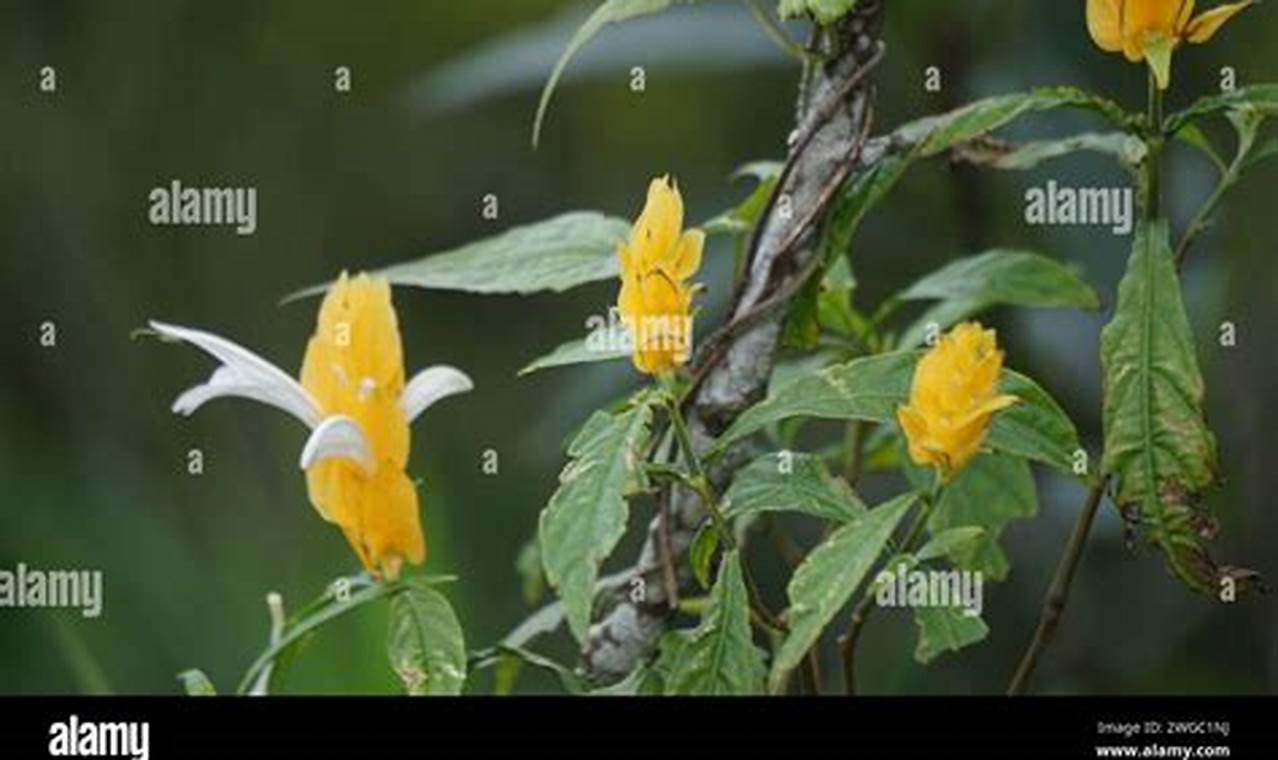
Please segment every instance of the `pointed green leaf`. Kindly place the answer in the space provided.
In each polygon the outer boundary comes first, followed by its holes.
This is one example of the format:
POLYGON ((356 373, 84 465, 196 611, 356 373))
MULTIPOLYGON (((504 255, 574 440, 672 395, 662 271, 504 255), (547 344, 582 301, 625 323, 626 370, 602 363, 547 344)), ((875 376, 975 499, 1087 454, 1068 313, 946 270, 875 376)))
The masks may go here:
MULTIPOLYGON (((502 233, 447 251, 431 254, 416 260, 391 266, 379 272, 395 285, 488 294, 510 293, 525 294, 546 290, 560 292, 587 283, 618 278, 619 267, 616 252, 617 245, 629 234, 630 226, 627 221, 588 211, 574 211, 538 222, 512 228, 502 233)), ((287 297, 286 301, 321 294, 327 290, 328 284, 303 289, 287 297)))
POLYGON ((795 667, 818 639, 822 631, 852 596, 884 549, 897 525, 916 499, 911 492, 895 498, 835 530, 827 539, 811 551, 795 571, 787 589, 790 605, 785 617, 790 631, 775 656, 770 677, 770 689, 775 693, 784 682, 787 673, 795 667))
POLYGON ((626 335, 622 328, 600 327, 584 338, 563 343, 551 352, 533 361, 519 371, 517 375, 522 376, 545 369, 587 363, 610 361, 629 357, 631 353, 624 342, 626 335))
POLYGON ((1200 494, 1216 481, 1216 442, 1203 416, 1204 382, 1200 374, 1193 337, 1182 299, 1166 222, 1161 220, 1138 227, 1126 274, 1120 283, 1116 313, 1101 335, 1101 357, 1104 374, 1103 416, 1105 444, 1103 472, 1116 478, 1115 502, 1127 513, 1138 515, 1152 542, 1165 554, 1171 570, 1192 588, 1213 594, 1217 588, 1217 569, 1205 551, 1201 536, 1210 524, 1210 516, 1200 508, 1200 494))
POLYGON ((725 554, 700 623, 689 635, 673 671, 666 680, 665 690, 668 695, 703 695, 712 696, 753 694, 760 692, 766 670, 760 651, 754 646, 751 635, 749 602, 738 555, 734 550, 725 554))
POLYGON ((1032 252, 997 249, 974 256, 955 260, 917 281, 898 297, 904 300, 937 299, 958 299, 1036 308, 1067 308, 1095 309, 1099 307, 1099 299, 1095 291, 1071 269, 1048 257, 1032 252))
POLYGON ((998 540, 1006 524, 1015 519, 1033 517, 1037 511, 1037 500, 1034 479, 1026 462, 1018 458, 989 454, 977 456, 945 489, 941 499, 927 523, 936 538, 963 526, 976 526, 984 530, 969 544, 949 548, 946 553, 951 564, 960 569, 981 572, 989 580, 1004 580, 1009 570, 1008 560, 999 545, 998 540))
POLYGON ((1252 108, 1267 116, 1278 115, 1278 83, 1265 83, 1247 86, 1228 93, 1203 97, 1186 109, 1168 116, 1164 123, 1164 130, 1169 135, 1175 135, 1185 125, 1207 115, 1243 108, 1252 108))
POLYGON ((423 584, 410 583, 392 597, 387 643, 388 656, 392 667, 403 682, 409 695, 460 695, 466 679, 467 655, 461 626, 450 604, 442 594, 423 584))
POLYGON ((572 460, 561 472, 559 486, 539 518, 539 536, 543 563, 548 581, 557 591, 563 602, 570 628, 579 641, 584 641, 588 631, 598 567, 609 555, 624 532, 628 515, 626 496, 642 486, 644 479, 641 450, 648 440, 651 408, 642 400, 623 413, 614 415, 599 411, 594 413, 570 445, 568 453, 572 460))
POLYGON ((800 512, 824 519, 847 522, 865 514, 866 506, 843 479, 830 474, 819 456, 806 453, 780 452, 760 457, 738 472, 723 499, 724 515, 731 517, 750 513, 784 511, 800 512))
POLYGON ((926 664, 947 651, 956 651, 986 638, 990 629, 979 616, 969 614, 962 608, 944 606, 940 607, 914 607, 914 617, 919 633, 914 656, 919 663, 926 664))
POLYGON ((689 3, 697 0, 606 0, 590 15, 574 34, 555 65, 543 89, 538 105, 533 126, 532 144, 536 147, 540 141, 541 130, 552 95, 567 65, 580 49, 606 26, 640 16, 652 14, 666 10, 678 1, 689 3))
POLYGON ((949 112, 923 118, 900 127, 893 133, 892 142, 900 146, 920 145, 921 156, 931 156, 990 133, 1003 127, 1025 114, 1064 107, 1084 108, 1102 114, 1118 125, 1128 125, 1132 119, 1119 105, 1090 93, 1072 87, 1044 87, 1025 92, 995 96, 976 101, 949 112))

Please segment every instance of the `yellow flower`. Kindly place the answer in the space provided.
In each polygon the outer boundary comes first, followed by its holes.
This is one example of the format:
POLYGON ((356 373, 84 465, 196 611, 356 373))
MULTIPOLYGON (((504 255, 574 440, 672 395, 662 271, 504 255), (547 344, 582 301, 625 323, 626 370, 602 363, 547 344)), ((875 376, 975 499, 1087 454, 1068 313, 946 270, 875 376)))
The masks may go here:
POLYGON ((210 333, 153 321, 151 327, 164 338, 190 342, 222 363, 207 382, 185 391, 173 404, 173 411, 188 416, 209 400, 221 397, 244 397, 283 409, 312 430, 299 460, 306 475, 310 500, 322 517, 340 527, 365 568, 378 577, 397 578, 404 561, 419 565, 425 558, 425 544, 420 523, 417 490, 405 472, 410 446, 409 424, 436 400, 472 389, 471 379, 457 369, 441 365, 423 370, 406 383, 399 332, 388 281, 363 274, 349 279, 344 271, 325 296, 303 363, 300 384, 277 367, 239 345, 210 333))
POLYGON ((680 194, 667 176, 651 181, 645 207, 633 227, 630 240, 618 247, 622 285, 618 297, 618 310, 633 340, 633 362, 637 369, 648 374, 666 374, 686 362, 690 354, 692 335, 692 299, 699 287, 686 282, 700 266, 705 235, 698 229, 683 231, 683 204, 680 194))
POLYGON ((1154 74, 1159 90, 1169 87, 1172 51, 1182 42, 1201 43, 1208 41, 1225 22, 1251 4, 1253 0, 1225 4, 1194 16, 1194 0, 1087 0, 1086 12, 1089 31, 1096 45, 1108 52, 1122 52, 1130 62, 1146 61, 1154 74))
POLYGON ((915 368, 908 405, 898 407, 897 416, 908 441, 911 459, 917 464, 937 466, 943 479, 948 481, 978 453, 993 414, 1019 400, 1016 396, 996 394, 996 386, 1002 367, 1003 353, 997 346, 995 333, 974 322, 965 322, 955 327, 921 358, 915 368))

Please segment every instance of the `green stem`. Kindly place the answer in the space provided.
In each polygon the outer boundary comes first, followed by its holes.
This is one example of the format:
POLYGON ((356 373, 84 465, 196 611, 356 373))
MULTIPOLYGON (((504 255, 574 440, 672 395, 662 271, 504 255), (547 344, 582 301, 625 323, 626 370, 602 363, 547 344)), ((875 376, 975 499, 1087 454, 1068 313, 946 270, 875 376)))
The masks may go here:
POLYGON ((1163 117, 1162 113, 1163 97, 1152 71, 1148 78, 1147 117, 1149 133, 1147 139, 1148 154, 1146 159, 1145 188, 1146 193, 1145 214, 1146 218, 1151 220, 1157 218, 1161 212, 1161 163, 1164 138, 1162 130, 1163 117))
POLYGON ((1224 195, 1237 181, 1249 157, 1253 142, 1240 132, 1240 139, 1235 156, 1222 174, 1215 189, 1192 219, 1182 236, 1176 248, 1175 263, 1178 271, 1182 268, 1189 248, 1193 242, 1209 225, 1209 221, 1224 195))
POLYGON ((1053 635, 1065 608, 1073 578, 1081 557, 1082 551, 1104 491, 1106 481, 1102 480, 1091 489, 1079 515, 1065 551, 1059 562, 1046 598, 1034 636, 1007 690, 1009 696, 1021 694, 1034 670, 1041 655, 1053 635))
POLYGON ((806 64, 809 60, 809 55, 803 48, 791 38, 783 27, 768 13, 759 0, 746 0, 746 4, 755 18, 773 42, 786 53, 797 60, 806 64))
MULTIPOLYGON (((717 497, 703 465, 692 444, 686 423, 683 417, 679 400, 670 383, 667 379, 664 383, 666 392, 665 399, 672 427, 691 474, 686 483, 699 497, 723 543, 731 550, 738 551, 739 547, 731 528, 719 507, 717 497)), ((739 556, 743 578, 747 587, 752 609, 760 620, 767 626, 782 632, 787 627, 766 606, 744 556, 739 556)))
MULTIPOLYGON (((847 695, 855 694, 855 647, 861 633, 876 606, 871 584, 853 609, 846 632, 838 640, 842 662, 845 691, 847 695)), ((917 514, 901 544, 901 552, 908 553, 913 551, 934 508, 940 497, 942 486, 939 476, 931 491, 922 498, 923 506, 917 514)))

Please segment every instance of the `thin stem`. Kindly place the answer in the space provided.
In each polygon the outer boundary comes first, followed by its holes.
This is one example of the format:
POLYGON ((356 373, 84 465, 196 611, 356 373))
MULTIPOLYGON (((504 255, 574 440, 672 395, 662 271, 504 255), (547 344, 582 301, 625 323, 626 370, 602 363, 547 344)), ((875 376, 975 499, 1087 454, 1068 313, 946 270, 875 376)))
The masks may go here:
MULTIPOLYGON (((875 598, 870 587, 865 593, 854 608, 850 618, 848 628, 838 641, 842 661, 845 692, 849 695, 855 694, 855 647, 862 631, 876 607, 875 598)), ((901 552, 907 553, 913 550, 934 507, 939 499, 941 486, 939 480, 930 493, 923 497, 923 508, 919 511, 901 544, 901 552)))
MULTIPOLYGON (((719 507, 717 496, 700 460, 693 447, 686 423, 683 417, 678 398, 667 384, 666 402, 672 428, 692 474, 685 482, 699 497, 721 539, 728 548, 734 551, 739 551, 738 543, 719 507)), ((786 630, 786 626, 766 606, 744 556, 739 555, 744 579, 750 599, 752 609, 764 624, 776 630, 786 630)))
POLYGON ((1250 153, 1251 141, 1241 136, 1238 147, 1234 158, 1221 176, 1215 189, 1196 214, 1183 234, 1176 248, 1175 261, 1177 272, 1182 269, 1188 251, 1194 240, 1209 227, 1209 221, 1227 190, 1231 188, 1240 176, 1250 153))
POLYGON ((1147 116, 1149 128, 1148 153, 1146 161, 1146 217, 1151 220, 1160 216, 1161 202, 1161 164, 1163 141, 1162 124, 1163 120, 1162 109, 1162 93, 1152 72, 1150 72, 1148 80, 1147 116))
POLYGON ((797 60, 806 64, 809 60, 809 55, 802 46, 795 42, 777 20, 772 17, 762 5, 760 0, 747 0, 746 3, 752 14, 773 42, 786 53, 797 60))
POLYGON ((1043 651, 1051 639, 1064 612, 1073 578, 1080 560, 1084 546, 1103 494, 1106 481, 1102 480, 1089 491, 1066 548, 1058 564, 1042 610, 1036 631, 1007 690, 1009 696, 1021 694, 1034 670, 1043 651))

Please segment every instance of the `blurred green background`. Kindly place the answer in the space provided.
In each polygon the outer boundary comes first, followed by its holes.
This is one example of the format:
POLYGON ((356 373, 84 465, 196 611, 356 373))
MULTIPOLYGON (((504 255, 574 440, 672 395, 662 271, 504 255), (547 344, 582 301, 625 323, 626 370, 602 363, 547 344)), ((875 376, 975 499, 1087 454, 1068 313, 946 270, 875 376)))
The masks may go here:
MULTIPOLYGON (((633 217, 651 175, 676 174, 694 221, 709 218, 747 191, 728 177, 744 161, 779 157, 791 126, 797 67, 777 52, 738 2, 715 2, 606 30, 574 65, 551 107, 540 151, 528 145, 537 89, 588 5, 542 0, 372 2, 7 1, 0 13, 0 565, 104 570, 105 614, 86 621, 75 611, 0 609, 0 692, 178 692, 177 671, 200 666, 227 691, 267 640, 266 592, 276 590, 295 608, 357 565, 340 534, 313 513, 296 462, 304 431, 284 415, 242 402, 212 404, 188 420, 168 412, 174 396, 213 369, 196 350, 130 338, 129 332, 155 317, 228 335, 294 371, 313 325, 315 301, 279 306, 280 296, 338 273, 403 261, 575 207, 633 217), (258 188, 258 233, 244 238, 220 227, 151 227, 147 193, 175 178, 186 184, 258 188), (38 70, 57 67, 57 94, 38 92, 38 70), (353 69, 353 92, 334 93, 334 67, 353 69), (500 220, 483 220, 480 199, 491 192, 500 198, 500 220), (205 474, 193 478, 185 468, 188 449, 204 451, 205 474), (631 66, 646 67, 646 92, 629 91, 631 66), (39 325, 56 323, 57 347, 40 347, 39 325)), ((626 362, 514 377, 527 360, 582 332, 585 317, 605 311, 616 287, 605 283, 558 296, 484 297, 416 290, 395 292, 409 370, 444 361, 467 369, 478 390, 434 407, 415 427, 410 471, 422 479, 429 571, 461 576, 449 589, 473 649, 491 644, 529 612, 514 565, 563 464, 563 440, 593 409, 639 382, 626 362), (498 476, 481 473, 481 453, 493 447, 501 457, 498 476)), ((1103 158, 1077 156, 1028 173, 995 175, 933 162, 916 170, 861 231, 852 258, 867 305, 954 257, 1001 244, 1036 248, 1079 265, 1107 302, 1101 313, 1004 311, 995 316, 1012 365, 1039 378, 1072 414, 1097 451, 1099 371, 1095 348, 1129 244, 1100 228, 1029 228, 1022 221, 1022 193, 1033 184, 1122 184, 1126 178, 1103 158)), ((1119 518, 1106 507, 1092 534, 1066 619, 1035 680, 1036 691, 1120 693, 1278 692, 1278 612, 1270 595, 1219 607, 1182 589, 1147 548, 1125 549, 1119 518)), ((1254 171, 1226 201, 1220 223, 1194 252, 1184 280, 1227 480, 1209 499, 1223 523, 1215 554, 1277 578, 1274 431, 1278 418, 1278 368, 1271 330, 1278 316, 1278 265, 1272 228, 1278 162, 1254 171), (1238 347, 1222 350, 1213 339, 1223 319, 1238 323, 1238 347)), ((1043 84, 1078 83, 1139 109, 1145 95, 1143 70, 1092 47, 1078 2, 889 0, 889 54, 880 71, 878 126, 887 127, 976 97, 1043 84), (942 66, 944 92, 923 92, 923 68, 942 66)), ((1047 582, 1083 496, 1078 485, 1040 473, 1040 517, 1008 528, 1011 578, 986 590, 987 642, 925 668, 912 661, 914 630, 906 615, 882 615, 866 630, 859 676, 867 692, 1001 692, 1033 628, 1047 582)), ((289 691, 378 693, 398 690, 384 655, 385 605, 366 608, 325 628, 290 672, 289 691)), ((1241 83, 1278 80, 1278 9, 1260 5, 1226 27, 1214 43, 1178 51, 1171 109, 1216 88, 1220 66, 1235 66, 1241 83)), ((1211 165, 1186 149, 1173 149, 1167 181, 1172 215, 1182 226, 1211 187, 1211 165)), ((1084 114, 1040 115, 1011 134, 1060 135, 1098 125, 1084 114)), ((720 240, 708 253, 709 304, 723 306, 731 250, 720 240)), ((775 601, 784 577, 763 541, 752 558, 775 601)), ((572 652, 564 634, 540 648, 567 659, 572 652)), ((894 486, 871 478, 863 490, 875 500, 894 486)), ((527 674, 523 689, 552 691, 551 681, 527 674)), ((617 552, 618 568, 634 554, 630 539, 617 552)))

